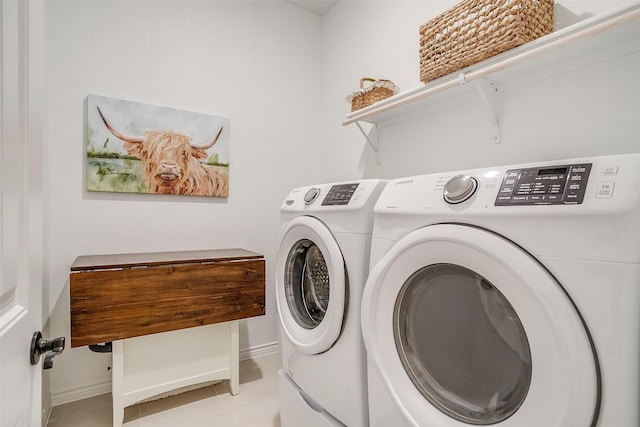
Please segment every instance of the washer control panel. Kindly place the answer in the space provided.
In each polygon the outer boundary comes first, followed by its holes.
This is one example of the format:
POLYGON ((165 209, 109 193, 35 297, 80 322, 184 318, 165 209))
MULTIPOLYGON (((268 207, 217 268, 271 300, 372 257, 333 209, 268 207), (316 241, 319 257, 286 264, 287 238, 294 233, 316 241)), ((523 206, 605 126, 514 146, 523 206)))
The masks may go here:
POLYGON ((330 213, 348 211, 356 211, 373 205, 386 185, 388 181, 377 179, 361 179, 359 180, 337 182, 294 188, 287 196, 281 206, 281 212, 310 214, 314 213, 330 213))
POLYGON ((580 164, 534 167, 508 170, 504 176, 495 201, 495 206, 528 205, 582 204, 592 164, 592 163, 580 163, 580 164))
POLYGON ((353 196, 357 189, 359 184, 357 183, 348 183, 346 184, 340 184, 332 185, 328 192, 324 198, 321 204, 323 206, 328 206, 347 205, 353 196))

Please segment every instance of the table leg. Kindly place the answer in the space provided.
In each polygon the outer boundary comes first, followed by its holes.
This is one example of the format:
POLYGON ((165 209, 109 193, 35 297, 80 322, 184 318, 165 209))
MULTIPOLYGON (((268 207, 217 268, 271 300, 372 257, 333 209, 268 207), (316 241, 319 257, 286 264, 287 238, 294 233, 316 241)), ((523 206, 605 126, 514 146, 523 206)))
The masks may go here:
POLYGON ((124 395, 123 382, 124 373, 123 358, 123 340, 112 341, 112 395, 113 427, 121 427, 124 419, 124 408, 123 399, 124 395))
POLYGON ((232 395, 239 395, 239 334, 238 321, 232 321, 230 327, 231 344, 230 359, 230 389, 232 395))

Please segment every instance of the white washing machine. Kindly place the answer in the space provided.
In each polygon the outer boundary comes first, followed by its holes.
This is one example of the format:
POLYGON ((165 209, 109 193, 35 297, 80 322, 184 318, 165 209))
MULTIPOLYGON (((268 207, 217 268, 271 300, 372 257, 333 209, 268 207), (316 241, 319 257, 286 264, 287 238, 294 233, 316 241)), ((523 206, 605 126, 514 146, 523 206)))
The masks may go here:
POLYGON ((288 195, 281 207, 283 232, 276 260, 276 297, 281 326, 281 343, 284 372, 280 373, 281 419, 283 427, 339 425, 358 427, 368 425, 366 373, 366 359, 360 324, 360 309, 362 293, 368 272, 374 205, 385 184, 382 180, 359 180, 319 185, 295 189, 288 195))
POLYGON ((371 269, 362 300, 362 329, 368 357, 370 425, 375 426, 457 427, 488 424, 498 427, 636 427, 640 425, 640 153, 509 166, 411 177, 390 181, 375 206, 371 269))

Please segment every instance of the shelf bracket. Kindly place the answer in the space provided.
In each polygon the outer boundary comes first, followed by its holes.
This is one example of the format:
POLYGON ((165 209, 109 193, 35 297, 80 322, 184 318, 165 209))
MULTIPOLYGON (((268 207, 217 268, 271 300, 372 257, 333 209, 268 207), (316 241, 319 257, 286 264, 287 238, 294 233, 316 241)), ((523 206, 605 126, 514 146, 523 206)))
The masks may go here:
POLYGON ((370 145, 374 152, 376 156, 375 158, 376 164, 379 164, 379 151, 377 142, 377 138, 374 139, 376 139, 376 143, 374 143, 367 132, 363 129, 359 121, 355 122, 358 128, 365 138, 368 144, 370 145))
MULTIPOLYGON (((500 112, 501 106, 499 89, 495 83, 486 78, 482 77, 471 82, 476 89, 483 103, 487 109, 491 117, 494 129, 492 139, 495 144, 501 143, 501 135, 500 112)), ((458 75, 459 84, 464 85, 468 83, 463 72, 458 75)))

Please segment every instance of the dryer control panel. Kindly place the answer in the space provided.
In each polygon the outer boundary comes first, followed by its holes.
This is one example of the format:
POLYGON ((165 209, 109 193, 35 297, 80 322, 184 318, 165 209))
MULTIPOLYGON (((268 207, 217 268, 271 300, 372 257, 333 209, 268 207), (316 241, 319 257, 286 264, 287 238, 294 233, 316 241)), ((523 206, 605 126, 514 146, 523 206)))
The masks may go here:
POLYGON ((580 163, 580 164, 534 167, 508 170, 504 176, 495 201, 495 206, 521 205, 579 204, 583 202, 585 191, 592 165, 591 163, 580 163))

